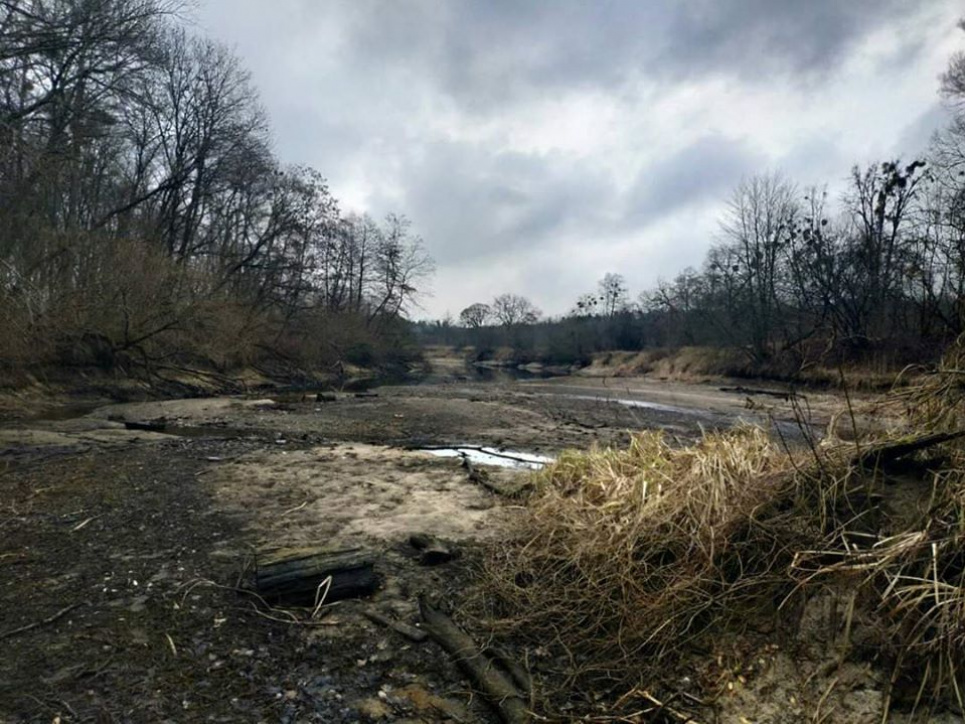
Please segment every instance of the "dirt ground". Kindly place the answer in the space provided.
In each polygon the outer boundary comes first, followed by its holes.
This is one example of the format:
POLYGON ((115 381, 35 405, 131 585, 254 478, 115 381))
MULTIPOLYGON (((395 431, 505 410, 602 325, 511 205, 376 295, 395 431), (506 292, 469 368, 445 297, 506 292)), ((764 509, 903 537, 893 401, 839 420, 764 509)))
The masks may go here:
MULTIPOLYGON (((566 448, 621 443, 632 429, 659 427, 684 441, 705 430, 748 420, 772 425, 776 435, 794 441, 800 407, 774 397, 668 383, 571 379, 518 382, 479 382, 448 374, 427 384, 379 388, 369 393, 336 393, 317 400, 314 392, 89 406, 74 404, 33 419, 21 409, 0 431, 0 722, 214 722, 496 721, 436 645, 410 641, 370 621, 362 612, 368 606, 407 623, 417 622, 416 598, 422 593, 457 617, 481 544, 500 537, 517 504, 471 481, 457 460, 438 458, 412 448, 443 445, 484 445, 552 456, 566 448), (362 546, 377 553, 381 589, 368 600, 333 603, 317 619, 268 610, 245 592, 256 559, 270 548, 362 546), (417 532, 447 541, 462 556, 441 566, 422 566, 408 539, 417 532)), ((807 403, 815 429, 827 427, 834 400, 815 397, 807 403)), ((492 470, 492 480, 506 486, 525 483, 527 472, 492 470)))

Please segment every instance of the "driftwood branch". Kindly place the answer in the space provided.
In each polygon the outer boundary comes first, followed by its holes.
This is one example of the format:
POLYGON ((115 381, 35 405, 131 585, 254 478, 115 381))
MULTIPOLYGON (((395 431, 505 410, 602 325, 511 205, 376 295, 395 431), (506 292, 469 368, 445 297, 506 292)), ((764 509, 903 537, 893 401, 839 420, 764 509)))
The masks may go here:
POLYGON ((495 646, 491 646, 486 649, 486 653, 490 655, 504 667, 520 690, 523 693, 530 697, 534 692, 534 687, 532 678, 529 672, 513 658, 503 649, 495 646))
POLYGON ((479 485, 492 492, 503 497, 512 498, 519 496, 532 484, 526 480, 512 484, 498 478, 491 477, 488 471, 480 469, 474 465, 468 456, 462 455, 462 465, 467 471, 468 480, 479 485))
POLYGON ((0 640, 6 639, 14 636, 42 626, 52 624, 70 612, 85 604, 82 602, 73 604, 62 609, 53 615, 47 618, 0 634, 0 640))
POLYGON ((362 610, 362 614, 367 618, 377 623, 387 627, 414 642, 423 642, 429 635, 423 630, 392 618, 374 609, 368 608, 362 610))
POLYGON ((506 724, 524 724, 530 721, 530 715, 522 698, 510 679, 501 671, 478 649, 470 637, 449 618, 429 605, 424 598, 420 598, 420 611, 428 634, 445 650, 449 653, 474 685, 485 694, 506 724))
POLYGON ((498 494, 503 492, 490 482, 488 473, 475 467, 468 456, 462 456, 462 465, 466 470, 469 481, 480 485, 489 490, 498 494))
POLYGON ((799 395, 792 391, 780 391, 755 388, 750 388, 742 386, 736 386, 734 387, 720 387, 719 391, 748 395, 754 395, 769 396, 788 401, 799 395))
POLYGON ((356 598, 372 594, 380 583, 374 569, 375 557, 372 552, 360 549, 322 549, 296 550, 259 558, 255 579, 256 589, 259 595, 270 603, 285 603, 299 605, 318 605, 320 593, 324 593, 323 601, 329 603, 348 598, 356 598))
POLYGON ((886 443, 873 446, 859 453, 852 458, 852 464, 857 467, 872 468, 892 462, 902 457, 960 438, 965 436, 965 430, 947 433, 935 433, 921 436, 903 441, 886 443))

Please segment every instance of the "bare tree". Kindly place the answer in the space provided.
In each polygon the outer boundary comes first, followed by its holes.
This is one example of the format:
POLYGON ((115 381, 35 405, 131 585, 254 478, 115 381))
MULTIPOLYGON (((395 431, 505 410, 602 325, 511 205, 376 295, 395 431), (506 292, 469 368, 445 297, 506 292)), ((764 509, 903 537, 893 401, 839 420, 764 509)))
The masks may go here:
MULTIPOLYGON (((958 105, 965 101, 965 52, 957 51, 950 59, 948 66, 941 79, 941 89, 944 96, 958 105)), ((958 24, 960 29, 965 30, 965 19, 961 19, 958 24)))
POLYGON ((342 218, 323 178, 311 168, 283 168, 272 154, 267 122, 247 72, 230 50, 177 26, 180 0, 0 0, 0 327, 69 349, 71 336, 98 335, 109 348, 138 351, 140 360, 151 359, 148 348, 161 336, 194 348, 241 347, 260 334, 265 350, 277 346, 289 331, 295 340, 313 318, 374 339, 408 312, 432 269, 432 262, 403 216, 391 216, 381 226, 366 216, 342 218))
POLYGON ((896 160, 869 167, 863 171, 855 167, 852 172, 852 185, 846 199, 853 227, 847 250, 850 267, 844 303, 850 308, 850 337, 854 344, 864 345, 874 338, 897 331, 901 323, 900 306, 904 270, 911 260, 904 233, 909 223, 909 216, 926 174, 922 173, 926 165, 924 161, 916 160, 906 165, 896 160))
POLYGON ((411 223, 403 216, 390 214, 386 219, 374 260, 374 281, 370 306, 369 318, 374 319, 381 315, 402 315, 415 300, 419 284, 434 272, 434 262, 425 250, 421 238, 410 234, 411 223))
POLYGON ((779 324, 784 300, 782 293, 782 264, 799 211, 795 198, 796 192, 792 184, 778 174, 756 176, 741 182, 729 203, 727 213, 722 225, 723 234, 733 253, 734 259, 728 262, 724 273, 735 274, 738 280, 739 302, 743 312, 732 319, 745 330, 752 355, 758 359, 764 359, 770 354, 775 328, 779 324))
POLYGON ((541 312, 527 298, 514 294, 508 293, 496 296, 491 306, 493 315, 500 324, 510 327, 518 325, 535 323, 541 317, 541 312))
POLYGON ((598 285, 601 309, 604 316, 611 318, 620 312, 626 310, 629 305, 629 294, 624 277, 619 274, 607 273, 598 285))
POLYGON ((470 305, 461 311, 459 317, 461 323, 466 327, 472 329, 476 329, 486 324, 493 315, 493 310, 489 305, 482 303, 475 303, 470 305))

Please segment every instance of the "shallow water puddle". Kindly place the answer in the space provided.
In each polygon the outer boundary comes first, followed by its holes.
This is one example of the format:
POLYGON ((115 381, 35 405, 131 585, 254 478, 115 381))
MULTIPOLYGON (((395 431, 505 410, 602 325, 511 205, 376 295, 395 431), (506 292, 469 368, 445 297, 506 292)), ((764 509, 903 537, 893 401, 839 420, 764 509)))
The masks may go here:
POLYGON ((420 448, 420 452, 425 452, 438 457, 453 458, 465 458, 474 464, 514 469, 524 469, 537 470, 542 468, 547 464, 554 462, 554 458, 524 452, 504 450, 488 447, 452 447, 448 448, 420 448))
POLYGON ((564 395, 570 399, 589 400, 598 402, 622 405, 626 407, 648 409, 656 411, 699 417, 710 417, 715 415, 712 411, 695 408, 687 408, 668 405, 641 400, 626 398, 618 398, 589 395, 564 395))

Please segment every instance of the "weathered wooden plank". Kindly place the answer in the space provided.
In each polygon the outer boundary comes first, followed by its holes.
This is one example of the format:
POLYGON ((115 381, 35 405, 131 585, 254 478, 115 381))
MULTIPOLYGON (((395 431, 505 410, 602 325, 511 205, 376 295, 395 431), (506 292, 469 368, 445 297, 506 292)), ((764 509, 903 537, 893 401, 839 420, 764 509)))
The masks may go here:
POLYGON ((293 605, 314 605, 323 592, 326 603, 369 595, 379 588, 379 579, 374 569, 375 556, 370 552, 359 549, 333 549, 303 550, 288 554, 276 553, 259 559, 255 579, 256 588, 260 596, 272 603, 287 603, 293 605))

